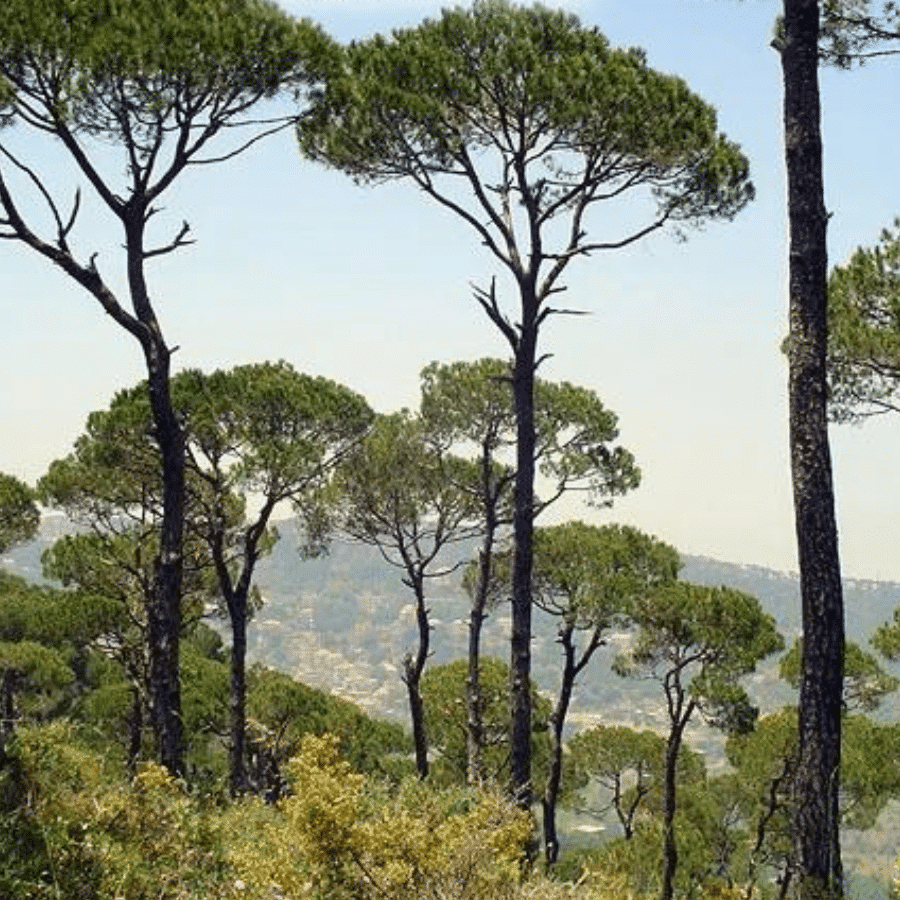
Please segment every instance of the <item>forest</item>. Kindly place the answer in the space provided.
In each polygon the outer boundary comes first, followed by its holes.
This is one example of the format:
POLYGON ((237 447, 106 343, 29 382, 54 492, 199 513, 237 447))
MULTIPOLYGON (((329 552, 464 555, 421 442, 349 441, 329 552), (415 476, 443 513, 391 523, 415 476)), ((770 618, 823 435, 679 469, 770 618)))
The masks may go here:
POLYGON ((619 49, 573 14, 547 6, 480 0, 409 27, 344 44, 266 0, 5 0, 0 27, 0 234, 6 246, 62 270, 139 349, 145 375, 89 416, 70 453, 54 461, 34 485, 0 474, 0 553, 34 539, 46 512, 63 514, 70 526, 43 552, 39 580, 0 571, 0 897, 21 898, 340 900, 471 898, 787 898, 833 900, 851 896, 841 854, 841 830, 869 830, 900 792, 900 726, 878 710, 899 683, 882 662, 900 659, 900 609, 861 644, 847 638, 827 425, 900 410, 900 225, 828 272, 818 77, 822 66, 850 69, 900 51, 900 10, 871 0, 787 0, 773 8, 773 44, 782 65, 789 234, 787 359, 791 470, 799 566, 800 636, 789 641, 752 593, 682 579, 679 549, 628 525, 584 521, 640 486, 639 454, 619 443, 618 417, 592 389, 543 377, 547 322, 584 313, 563 299, 570 266, 668 232, 677 238, 738 216, 755 198, 750 159, 718 127, 716 111, 680 78, 653 70, 642 49, 619 49), (495 263, 498 276, 472 287, 472 300, 509 355, 425 365, 416 406, 381 414, 350 387, 273 360, 206 371, 176 367, 152 286, 153 265, 194 243, 189 221, 161 240, 153 218, 192 169, 225 163, 285 129, 295 135, 298 155, 373 190, 403 181, 457 219, 495 263), (248 659, 248 637, 265 608, 258 572, 277 544, 284 514, 299 523, 298 570, 342 541, 370 547, 407 593, 412 639, 399 664, 409 728, 248 659), (606 722, 577 730, 568 717, 578 685, 610 646, 615 676, 650 684, 662 710, 653 730, 606 722), (462 587, 465 656, 435 665, 434 585, 450 578, 462 587), (113 217, 124 280, 120 285, 81 244, 82 190, 113 217), (62 149, 80 177, 63 187, 10 137, 25 131, 62 149), (565 844, 557 818, 562 810, 594 810, 614 827, 590 846, 565 844), (752 675, 775 660, 795 702, 762 714, 752 675), (552 623, 557 665, 552 693, 533 682, 536 622, 552 623), (686 739, 699 725, 722 735, 723 761, 715 766, 686 739), (485 622, 508 621, 505 659, 483 652, 485 622))

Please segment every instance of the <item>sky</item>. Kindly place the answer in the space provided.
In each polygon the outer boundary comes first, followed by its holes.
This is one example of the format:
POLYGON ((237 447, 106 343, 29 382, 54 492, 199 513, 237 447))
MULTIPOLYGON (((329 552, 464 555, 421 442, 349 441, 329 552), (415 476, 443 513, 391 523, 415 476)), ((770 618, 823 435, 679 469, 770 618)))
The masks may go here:
MULTIPOLYGON (((680 241, 661 232, 626 249, 577 260, 566 270, 567 304, 589 311, 589 316, 551 319, 539 348, 550 356, 539 374, 592 388, 619 417, 620 442, 634 453, 643 473, 642 486, 604 511, 567 501, 555 517, 632 524, 688 553, 793 572, 797 564, 788 457, 786 363, 779 348, 787 330, 786 228, 779 58, 769 45, 777 4, 771 0, 587 0, 559 4, 602 31, 614 45, 643 47, 652 68, 680 76, 719 112, 719 127, 748 154, 758 198, 731 223, 716 222, 680 241)), ((417 405, 420 370, 430 362, 508 355, 503 340, 472 299, 472 286, 486 286, 499 268, 466 224, 405 183, 366 187, 302 159, 288 131, 227 163, 190 170, 169 191, 155 228, 164 244, 187 219, 196 244, 149 264, 150 291, 177 367, 217 368, 284 358, 300 371, 331 378, 361 392, 380 413, 417 405)), ((53 460, 68 454, 90 411, 106 407, 114 393, 145 376, 138 344, 104 315, 97 302, 25 246, 6 240, 0 246, 0 428, 0 470, 33 483, 53 460)), ((822 84, 830 261, 841 264, 858 245, 870 245, 900 211, 900 171, 896 163, 898 61, 887 59, 851 73, 823 71, 822 84)), ((900 419, 886 417, 860 426, 833 426, 831 436, 843 572, 849 578, 900 580, 900 478, 896 471, 900 419)), ((312 18, 342 42, 438 16, 442 3, 428 0, 282 0, 291 13, 312 18)), ((101 272, 115 284, 122 264, 120 240, 86 190, 74 245, 84 259, 96 251, 101 272)), ((47 167, 53 187, 70 197, 78 181, 52 146, 20 129, 11 138, 33 164, 47 167)))

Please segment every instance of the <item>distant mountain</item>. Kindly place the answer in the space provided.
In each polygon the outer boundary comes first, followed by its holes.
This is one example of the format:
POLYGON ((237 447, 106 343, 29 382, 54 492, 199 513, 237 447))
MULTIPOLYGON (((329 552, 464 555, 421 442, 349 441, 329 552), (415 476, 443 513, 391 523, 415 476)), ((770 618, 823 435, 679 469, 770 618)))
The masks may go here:
MULTIPOLYGON (((258 580, 267 602, 252 630, 256 632, 254 651, 274 664, 278 660, 291 670, 304 668, 311 677, 333 678, 333 672, 316 664, 304 665, 316 646, 370 669, 366 682, 358 685, 361 696, 377 703, 370 679, 394 666, 416 639, 411 592, 401 583, 399 570, 390 567, 374 548, 337 542, 327 557, 300 561, 295 551, 297 541, 288 522, 272 556, 260 566, 258 580)), ((733 564, 697 556, 684 556, 681 578, 698 584, 731 586, 757 597, 765 609, 774 616, 789 645, 800 632, 800 596, 798 575, 778 572, 757 566, 733 564)), ((435 655, 432 664, 465 656, 468 602, 461 589, 458 575, 434 581, 430 586, 435 655)), ((876 627, 891 618, 894 608, 900 605, 900 583, 847 580, 844 585, 849 638, 865 646, 876 627)), ((536 612, 534 656, 536 681, 544 690, 553 691, 557 680, 558 656, 554 621, 536 612)), ((485 653, 506 657, 509 620, 502 609, 487 620, 485 653)), ((602 659, 582 689, 593 695, 588 705, 608 700, 599 682, 612 680, 619 694, 622 684, 618 678, 599 674, 604 667, 602 659)), ((339 680, 346 684, 347 672, 343 670, 339 680)))
MULTIPOLYGON (((337 693, 376 713, 405 719, 405 694, 397 671, 404 655, 417 641, 411 592, 401 582, 401 571, 389 565, 375 548, 336 541, 327 556, 304 561, 297 552, 299 541, 292 521, 280 523, 281 538, 271 555, 259 564, 257 578, 265 603, 249 630, 250 657, 284 670, 300 680, 337 693)), ((755 596, 775 618, 789 645, 800 632, 800 596, 798 575, 773 571, 759 566, 734 564, 699 556, 683 556, 682 578, 693 583, 730 586, 755 596)), ((572 710, 573 724, 598 718, 652 725, 657 716, 656 699, 647 683, 624 682, 610 672, 609 663, 627 636, 613 634, 579 684, 572 710), (646 702, 635 704, 635 690, 646 702)), ((468 601, 461 590, 458 573, 429 584, 433 630, 433 666, 466 655, 468 601)), ((900 583, 850 580, 844 584, 848 637, 865 647, 875 629, 890 618, 900 603, 900 583)), ((40 580, 42 550, 73 527, 63 516, 45 517, 38 539, 10 551, 1 564, 31 580, 40 580)), ((537 612, 534 625, 533 678, 544 692, 554 693, 558 682, 559 658, 554 619, 537 612)), ((776 663, 769 663, 751 681, 750 690, 765 709, 791 701, 791 691, 774 676, 776 663)), ((504 608, 487 618, 484 637, 484 654, 506 658, 509 620, 504 608)))

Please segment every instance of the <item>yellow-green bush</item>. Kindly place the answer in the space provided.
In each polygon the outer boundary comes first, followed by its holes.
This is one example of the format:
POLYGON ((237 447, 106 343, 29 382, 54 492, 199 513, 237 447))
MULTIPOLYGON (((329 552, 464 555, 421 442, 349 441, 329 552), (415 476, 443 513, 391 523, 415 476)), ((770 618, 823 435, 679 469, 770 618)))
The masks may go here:
MULTIPOLYGON (((20 730, 0 766, 0 896, 5 900, 249 900, 617 900, 647 900, 636 892, 630 868, 599 853, 587 855, 588 866, 574 882, 551 881, 538 874, 523 878, 522 854, 533 834, 534 821, 510 804, 500 791, 455 788, 441 790, 411 779, 396 788, 355 773, 338 751, 337 738, 308 736, 287 768, 293 792, 276 807, 251 798, 219 807, 189 793, 159 766, 148 764, 128 783, 118 770, 108 771, 95 753, 80 747, 72 730, 56 726, 20 730)), ((708 885, 693 895, 700 900, 732 900, 741 894, 729 888, 708 885)))
POLYGON ((80 747, 72 730, 58 724, 42 728, 23 728, 18 731, 0 773, 0 832, 0 896, 14 900, 203 900, 211 896, 227 898, 235 880, 226 863, 218 814, 190 795, 158 765, 146 765, 131 783, 122 781, 119 772, 105 773, 101 757, 80 747))
POLYGON ((216 814, 195 798, 188 796, 176 780, 160 765, 145 764, 129 785, 106 793, 98 802, 94 822, 99 838, 104 873, 103 886, 105 895, 118 899, 169 898, 173 900, 207 897, 209 885, 229 880, 216 814))
POLYGON ((249 891, 260 892, 274 886, 292 898, 352 898, 358 900, 391 897, 395 900, 493 898, 513 897, 519 880, 521 855, 534 827, 530 817, 517 810, 498 792, 454 790, 438 791, 416 781, 407 781, 393 792, 353 773, 338 751, 336 738, 308 736, 287 769, 293 793, 281 803, 280 818, 269 820, 264 840, 232 849, 232 859, 249 891))

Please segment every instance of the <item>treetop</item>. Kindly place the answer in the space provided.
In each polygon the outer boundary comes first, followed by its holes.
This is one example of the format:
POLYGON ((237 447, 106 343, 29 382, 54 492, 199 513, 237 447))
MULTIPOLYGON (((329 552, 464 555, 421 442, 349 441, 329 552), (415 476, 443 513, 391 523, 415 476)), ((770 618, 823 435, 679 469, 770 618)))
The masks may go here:
MULTIPOLYGON (((41 90, 55 91, 59 101, 75 103, 68 111, 88 125, 91 120, 112 112, 113 92, 125 82, 133 92, 133 101, 146 100, 178 90, 191 105, 203 105, 212 96, 234 99, 245 93, 269 95, 280 88, 287 72, 302 73, 302 66, 309 58, 312 37, 318 36, 322 48, 326 43, 321 31, 306 20, 296 20, 270 0, 49 0, 37 4, 23 0, 6 0, 0 31, 0 70, 16 90, 31 94, 41 90)), ((62 117, 67 111, 61 107, 57 112, 62 117)), ((147 119, 153 119, 151 104, 147 119)))
POLYGON ((583 27, 576 16, 539 5, 520 7, 501 0, 481 0, 470 7, 445 9, 439 18, 346 46, 340 74, 331 77, 298 122, 301 149, 313 159, 343 170, 366 182, 410 176, 428 191, 436 174, 472 177, 478 156, 498 153, 503 161, 490 175, 534 207, 537 219, 544 222, 570 206, 582 191, 603 200, 640 183, 651 187, 666 217, 683 220, 734 215, 752 196, 748 163, 737 147, 717 132, 715 109, 689 90, 683 79, 653 71, 639 49, 614 49, 597 29, 583 27))

